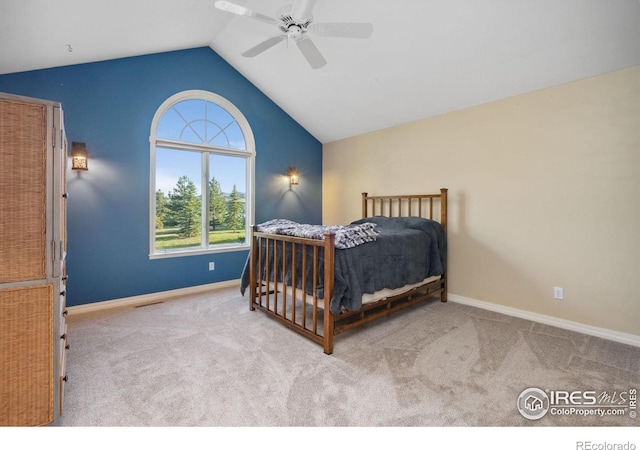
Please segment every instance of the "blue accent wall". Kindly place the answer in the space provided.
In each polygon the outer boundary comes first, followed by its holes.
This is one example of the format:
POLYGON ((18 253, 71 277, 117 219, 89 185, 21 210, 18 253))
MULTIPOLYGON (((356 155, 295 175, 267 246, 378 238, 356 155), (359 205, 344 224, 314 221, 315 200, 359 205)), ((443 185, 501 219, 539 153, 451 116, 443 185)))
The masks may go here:
POLYGON ((68 141, 86 142, 89 155, 89 172, 68 172, 68 284, 67 305, 72 306, 236 279, 240 277, 247 255, 245 251, 149 260, 149 204, 150 162, 149 135, 152 118, 163 101, 177 92, 194 89, 208 90, 222 96, 239 108, 251 126, 256 144, 255 189, 255 218, 258 223, 274 218, 286 218, 305 223, 322 223, 322 145, 264 94, 208 47, 13 74, 0 76, 0 92, 15 94, 60 102, 63 108, 68 141), (284 179, 287 166, 295 165, 301 174, 301 184, 290 189, 284 179), (209 261, 215 261, 215 271, 208 271, 209 261))

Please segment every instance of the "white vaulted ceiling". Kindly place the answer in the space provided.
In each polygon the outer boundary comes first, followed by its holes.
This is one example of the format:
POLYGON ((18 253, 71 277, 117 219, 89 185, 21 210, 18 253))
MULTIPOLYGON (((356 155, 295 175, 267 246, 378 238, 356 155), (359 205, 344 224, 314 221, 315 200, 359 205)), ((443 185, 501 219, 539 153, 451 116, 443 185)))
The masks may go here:
MULTIPOLYGON (((640 0, 317 0, 313 12, 314 22, 372 22, 374 33, 367 40, 320 37, 312 38, 328 63, 318 70, 311 69, 294 44, 282 43, 253 58, 241 57, 242 52, 278 33, 276 26, 216 10, 213 0, 0 0, 0 74, 10 73, 205 46, 209 46, 274 101, 319 140, 324 143, 612 71, 640 64, 640 0)), ((238 4, 272 17, 293 0, 236 0, 238 4)))

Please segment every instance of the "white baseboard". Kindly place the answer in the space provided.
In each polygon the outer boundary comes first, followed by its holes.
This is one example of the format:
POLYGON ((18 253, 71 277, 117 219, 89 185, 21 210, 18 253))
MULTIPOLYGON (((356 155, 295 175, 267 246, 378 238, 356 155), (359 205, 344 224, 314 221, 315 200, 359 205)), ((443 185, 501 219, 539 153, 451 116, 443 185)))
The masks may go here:
MULTIPOLYGON (((449 301, 524 319, 605 339, 633 346, 640 347, 640 336, 592 326, 554 317, 531 312, 449 293, 447 297, 449 301)), ((147 294, 119 299, 104 301, 88 304, 68 307, 68 314, 78 314, 125 306, 136 306, 161 301, 179 296, 193 294, 240 285, 240 279, 221 282, 147 294)))
POLYGON ((128 306, 136 306, 161 301, 183 295, 197 294, 203 292, 236 286, 240 286, 240 279, 226 281, 166 291, 118 299, 97 302, 83 305, 71 306, 67 308, 69 315, 92 312, 119 307, 128 306))
POLYGON ((592 326, 550 316, 540 314, 505 306, 448 293, 447 297, 449 301, 479 308, 540 323, 597 337, 633 346, 640 347, 640 336, 592 326))

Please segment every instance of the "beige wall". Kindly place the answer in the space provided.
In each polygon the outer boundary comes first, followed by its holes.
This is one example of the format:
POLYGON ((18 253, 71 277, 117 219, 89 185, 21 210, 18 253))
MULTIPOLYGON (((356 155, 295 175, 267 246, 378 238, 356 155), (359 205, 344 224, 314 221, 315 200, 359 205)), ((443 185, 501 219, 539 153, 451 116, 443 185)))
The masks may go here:
POLYGON ((347 223, 360 217, 360 192, 382 195, 438 192, 440 187, 449 187, 449 292, 461 296, 624 333, 640 335, 640 65, 625 70, 343 140, 325 144, 323 162, 323 223, 328 224, 347 223), (564 300, 553 299, 553 286, 564 287, 564 300))

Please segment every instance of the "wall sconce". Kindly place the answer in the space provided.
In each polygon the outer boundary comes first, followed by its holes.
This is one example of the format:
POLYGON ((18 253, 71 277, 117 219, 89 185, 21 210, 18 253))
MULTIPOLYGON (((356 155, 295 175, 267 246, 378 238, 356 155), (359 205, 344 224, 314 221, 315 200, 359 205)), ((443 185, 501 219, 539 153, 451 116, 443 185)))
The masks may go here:
POLYGON ((86 148, 86 144, 82 142, 72 142, 71 156, 72 162, 72 170, 88 170, 88 156, 86 148))
POLYGON ((292 185, 298 185, 300 180, 299 174, 295 168, 296 167, 291 167, 291 166, 287 168, 287 176, 289 180, 289 184, 291 188, 292 185))

